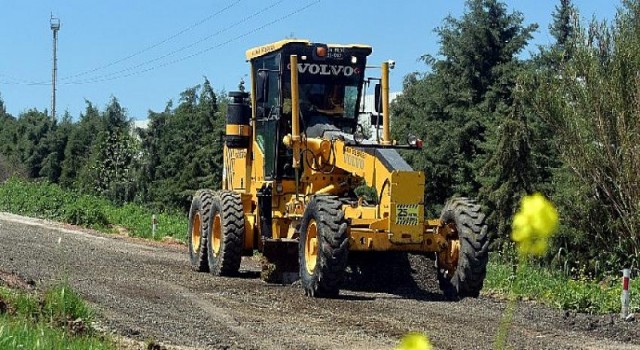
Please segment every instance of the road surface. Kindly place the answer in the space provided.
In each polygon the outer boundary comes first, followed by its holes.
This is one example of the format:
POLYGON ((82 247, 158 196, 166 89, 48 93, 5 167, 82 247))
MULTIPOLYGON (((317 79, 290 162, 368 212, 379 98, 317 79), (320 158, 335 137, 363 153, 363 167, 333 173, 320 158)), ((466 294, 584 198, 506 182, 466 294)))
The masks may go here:
MULTIPOLYGON (((483 295, 479 298, 452 302, 443 300, 437 288, 419 290, 413 287, 398 288, 398 293, 381 293, 344 290, 338 300, 306 298, 300 286, 266 284, 259 279, 255 257, 243 261, 240 278, 224 278, 190 271, 186 247, 176 244, 157 243, 102 234, 49 222, 0 213, 0 270, 10 272, 35 282, 39 289, 66 279, 97 311, 99 323, 118 335, 143 341, 153 340, 169 347, 211 349, 394 349, 402 335, 410 331, 417 331, 428 335, 436 349, 491 349, 506 305, 504 301, 483 295)), ((527 302, 518 305, 508 342, 511 349, 640 349, 639 323, 619 321, 615 315, 595 316, 567 313, 527 302)))

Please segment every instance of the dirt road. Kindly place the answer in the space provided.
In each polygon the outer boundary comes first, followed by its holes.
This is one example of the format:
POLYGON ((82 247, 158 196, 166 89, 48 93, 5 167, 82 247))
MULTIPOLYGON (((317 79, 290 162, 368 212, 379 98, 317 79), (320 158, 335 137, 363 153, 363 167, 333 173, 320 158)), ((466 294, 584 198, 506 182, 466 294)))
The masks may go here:
MULTIPOLYGON (((442 300, 437 289, 422 290, 399 289, 401 293, 389 294, 345 290, 337 300, 307 298, 299 287, 266 284, 258 278, 257 264, 254 259, 243 260, 241 278, 220 278, 190 271, 185 248, 181 246, 146 242, 66 228, 62 225, 0 213, 0 270, 12 272, 35 281, 38 287, 43 287, 67 278, 72 286, 97 309, 101 324, 121 335, 141 340, 154 339, 162 344, 207 349, 393 349, 402 335, 410 331, 427 333, 437 349, 491 349, 506 303, 489 297, 452 302, 442 300)), ((640 325, 635 322, 620 322, 613 316, 576 315, 526 303, 518 306, 509 341, 512 349, 640 349, 640 325)))

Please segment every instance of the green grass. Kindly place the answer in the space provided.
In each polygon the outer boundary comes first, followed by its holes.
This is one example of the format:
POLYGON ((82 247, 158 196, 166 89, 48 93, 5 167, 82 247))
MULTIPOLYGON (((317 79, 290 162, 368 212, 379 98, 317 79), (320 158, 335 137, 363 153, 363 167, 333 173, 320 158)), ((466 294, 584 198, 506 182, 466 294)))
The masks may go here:
POLYGON ((32 182, 16 179, 11 179, 0 185, 0 210, 17 214, 63 222, 92 228, 107 232, 117 232, 120 228, 124 228, 130 236, 159 239, 168 236, 184 241, 187 228, 187 220, 186 215, 176 212, 170 212, 156 213, 158 222, 156 236, 152 238, 152 219, 153 211, 140 205, 128 204, 117 206, 103 198, 78 193, 70 190, 66 190, 55 184, 44 182, 32 182))
MULTIPOLYGON (((526 265, 518 267, 518 276, 514 279, 512 266, 500 263, 490 259, 484 290, 507 295, 512 292, 517 297, 537 300, 545 304, 565 310, 572 310, 590 313, 614 313, 620 311, 621 277, 614 276, 600 281, 596 281, 588 279, 572 279, 560 273, 541 268, 526 265)), ((631 293, 640 289, 640 281, 632 280, 630 287, 631 293)), ((637 302, 635 305, 631 298, 631 309, 637 309, 637 302)))
POLYGON ((91 322, 93 318, 93 313, 86 305, 79 295, 72 290, 67 283, 62 283, 49 289, 41 295, 37 295, 28 293, 21 292, 3 287, 0 287, 0 299, 12 313, 23 318, 34 321, 44 321, 55 324, 66 324, 67 321, 81 319, 85 322, 91 322))
MULTIPOLYGON (((152 238, 152 216, 154 213, 149 209, 133 204, 127 204, 119 207, 111 205, 103 206, 109 222, 115 225, 126 228, 132 236, 147 238, 152 238)), ((157 213, 157 220, 158 224, 155 238, 159 239, 163 237, 171 237, 184 242, 185 240, 187 228, 187 215, 171 211, 171 213, 157 213)))
POLYGON ((115 349, 114 344, 109 340, 99 336, 91 329, 90 324, 94 314, 86 305, 82 299, 65 284, 61 284, 50 289, 41 295, 26 293, 0 287, 0 302, 2 306, 0 314, 0 349, 115 349))
POLYGON ((4 315, 0 315, 0 349, 41 349, 45 350, 54 349, 83 350, 114 349, 115 347, 108 342, 97 338, 86 336, 71 336, 63 330, 57 329, 42 323, 33 323, 23 319, 14 318, 4 315))

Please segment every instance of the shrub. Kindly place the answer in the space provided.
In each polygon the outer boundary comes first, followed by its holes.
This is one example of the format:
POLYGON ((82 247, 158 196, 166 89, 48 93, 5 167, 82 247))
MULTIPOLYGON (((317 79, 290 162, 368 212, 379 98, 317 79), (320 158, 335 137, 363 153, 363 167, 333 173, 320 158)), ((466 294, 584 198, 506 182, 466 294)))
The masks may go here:
POLYGON ((109 223, 105 212, 102 205, 94 198, 86 196, 81 196, 75 201, 64 206, 62 220, 70 224, 79 225, 90 227, 106 227, 109 223))

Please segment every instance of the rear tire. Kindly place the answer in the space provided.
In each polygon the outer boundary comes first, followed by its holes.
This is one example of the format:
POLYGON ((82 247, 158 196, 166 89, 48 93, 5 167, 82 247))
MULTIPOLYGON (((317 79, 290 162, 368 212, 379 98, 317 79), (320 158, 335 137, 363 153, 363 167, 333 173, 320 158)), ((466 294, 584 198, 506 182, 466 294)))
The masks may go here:
POLYGON ((338 295, 348 261, 348 247, 347 224, 341 202, 335 197, 329 196, 316 196, 310 201, 305 210, 299 229, 299 235, 300 239, 298 252, 299 256, 301 282, 306 295, 314 297, 334 297, 338 295))
POLYGON ((210 233, 207 243, 208 263, 209 269, 212 274, 219 276, 229 276, 236 275, 240 267, 245 227, 244 214, 241 197, 238 193, 227 191, 220 191, 215 194, 212 201, 212 213, 208 222, 210 233))
POLYGON ((483 285, 488 259, 489 237, 487 233, 487 226, 484 221, 486 216, 481 212, 480 206, 468 198, 453 198, 447 202, 441 216, 442 223, 451 227, 455 233, 447 237, 450 249, 436 254, 436 263, 440 287, 447 297, 478 297, 483 285), (455 249, 450 247, 457 247, 457 254, 455 249))
POLYGON ((194 271, 203 272, 209 272, 207 249, 207 243, 209 235, 208 227, 208 223, 210 219, 212 207, 213 191, 205 189, 196 192, 193 197, 189 213, 189 224, 187 236, 191 267, 194 271))

